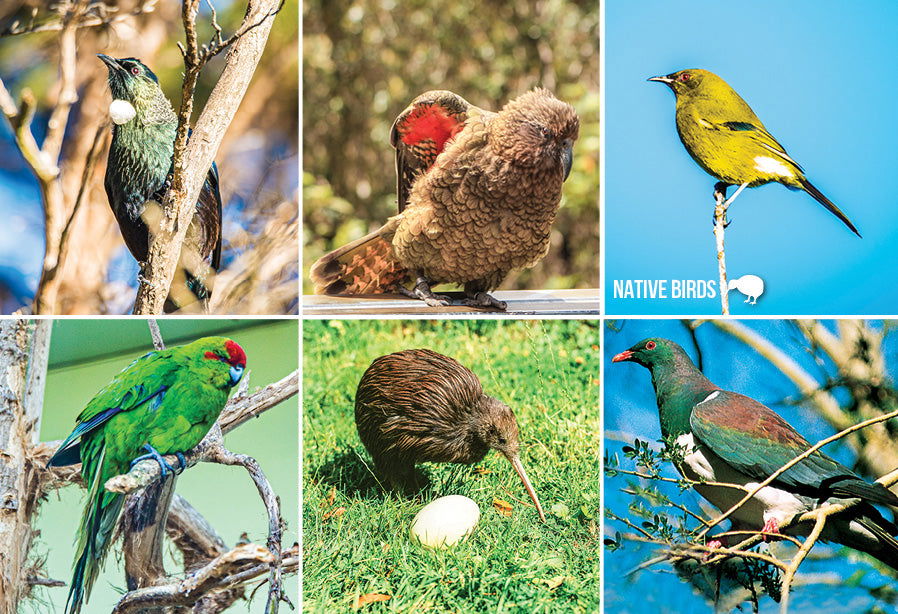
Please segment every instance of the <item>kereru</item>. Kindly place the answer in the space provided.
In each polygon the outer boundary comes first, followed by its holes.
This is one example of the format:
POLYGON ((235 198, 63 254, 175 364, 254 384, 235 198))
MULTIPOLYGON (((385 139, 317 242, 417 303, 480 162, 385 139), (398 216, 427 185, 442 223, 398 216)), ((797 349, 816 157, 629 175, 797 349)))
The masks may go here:
MULTIPOLYGON (((702 374, 679 345, 664 338, 649 338, 612 357, 612 362, 634 361, 650 370, 658 406, 662 434, 686 448, 687 454, 678 470, 687 479, 729 483, 752 489, 794 458, 813 446, 775 412, 749 397, 720 389, 702 374)), ((898 506, 898 496, 880 484, 865 481, 848 468, 818 451, 792 467, 759 491, 730 517, 735 527, 778 533, 780 525, 795 515, 812 510, 825 502, 836 503, 859 499, 860 503, 828 519, 821 538, 867 553, 898 571, 898 527, 883 517, 873 504, 898 506)), ((722 511, 728 510, 747 494, 741 489, 699 484, 694 487, 702 496, 722 511)), ((807 536, 811 527, 807 522, 787 529, 790 535, 807 536)))

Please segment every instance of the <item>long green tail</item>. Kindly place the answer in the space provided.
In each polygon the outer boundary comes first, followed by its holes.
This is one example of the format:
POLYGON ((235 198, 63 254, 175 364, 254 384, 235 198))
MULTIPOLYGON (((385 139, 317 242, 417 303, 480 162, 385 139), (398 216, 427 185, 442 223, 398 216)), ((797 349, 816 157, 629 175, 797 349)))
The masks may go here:
POLYGON ((89 596, 109 547, 124 500, 122 495, 105 491, 103 469, 105 455, 105 444, 94 459, 90 459, 89 464, 91 477, 87 478, 90 490, 81 521, 72 581, 66 605, 66 613, 71 614, 78 614, 89 596))

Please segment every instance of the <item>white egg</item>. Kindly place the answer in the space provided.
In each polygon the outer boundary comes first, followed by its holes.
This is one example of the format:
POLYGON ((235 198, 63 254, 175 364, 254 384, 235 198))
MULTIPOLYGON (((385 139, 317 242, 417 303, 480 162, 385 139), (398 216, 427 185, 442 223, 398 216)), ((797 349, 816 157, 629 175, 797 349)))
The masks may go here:
POLYGON ((120 99, 116 99, 111 102, 109 109, 109 113, 112 120, 115 124, 120 125, 124 124, 132 120, 137 115, 136 110, 132 104, 128 101, 120 99))
POLYGON ((476 503, 468 497, 457 495, 450 495, 436 499, 422 508, 415 517, 411 526, 411 535, 426 546, 436 548, 452 546, 467 537, 473 530, 479 521, 480 511, 476 503))

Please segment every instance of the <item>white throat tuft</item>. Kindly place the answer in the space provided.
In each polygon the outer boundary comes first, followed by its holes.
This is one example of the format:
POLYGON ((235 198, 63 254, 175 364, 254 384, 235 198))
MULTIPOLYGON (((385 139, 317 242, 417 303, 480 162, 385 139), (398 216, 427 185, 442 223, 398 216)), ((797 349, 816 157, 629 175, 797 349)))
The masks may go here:
POLYGON ((120 99, 114 99, 109 106, 109 113, 112 120, 116 125, 122 125, 132 120, 137 114, 136 110, 130 102, 120 99))

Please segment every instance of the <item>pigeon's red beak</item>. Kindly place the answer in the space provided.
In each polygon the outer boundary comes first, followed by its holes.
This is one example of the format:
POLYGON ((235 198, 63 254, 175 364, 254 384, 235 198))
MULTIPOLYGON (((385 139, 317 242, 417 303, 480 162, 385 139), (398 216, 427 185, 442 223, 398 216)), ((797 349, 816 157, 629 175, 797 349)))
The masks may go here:
POLYGON ((630 349, 620 353, 616 355, 612 358, 612 363, 626 361, 630 360, 634 354, 630 349))

